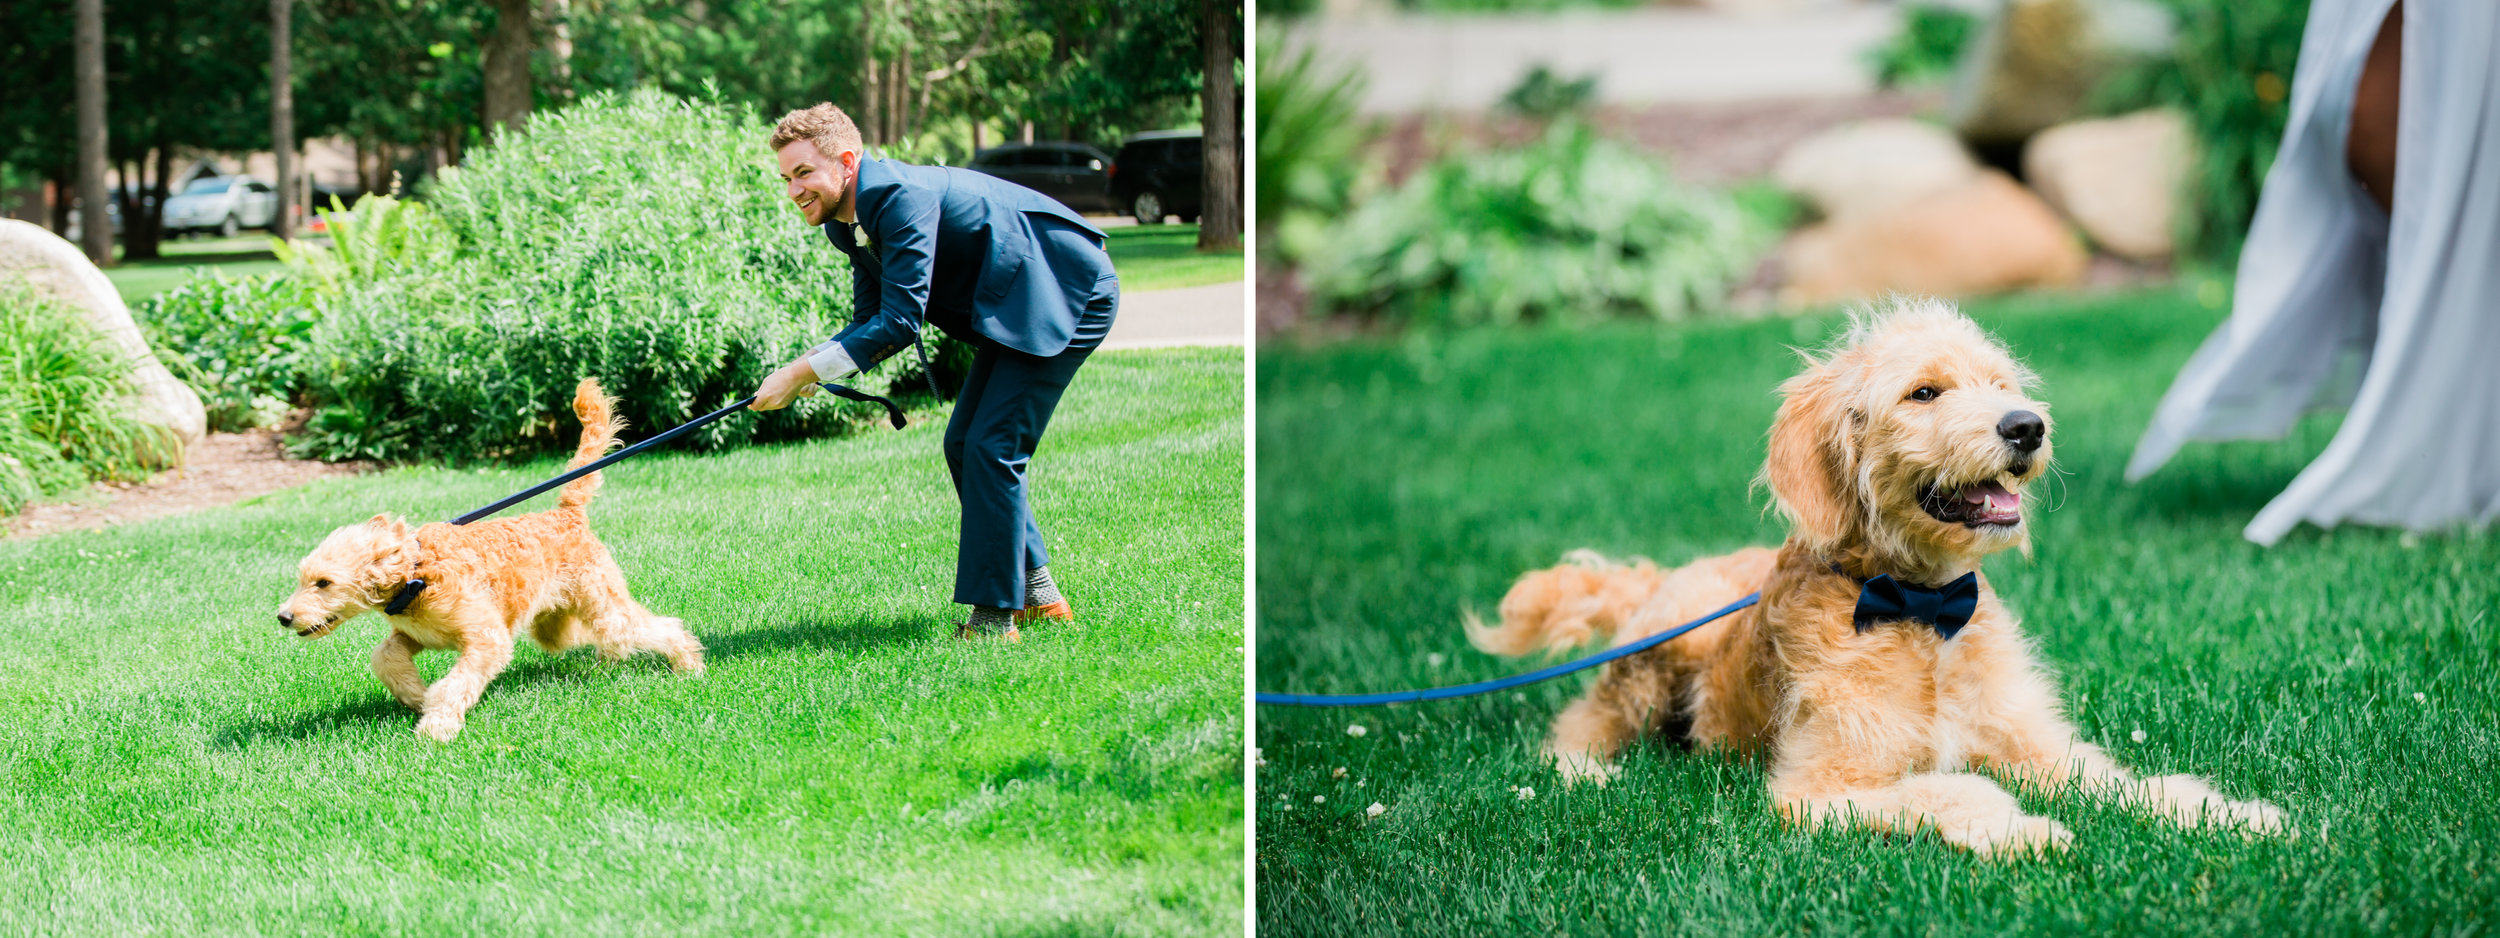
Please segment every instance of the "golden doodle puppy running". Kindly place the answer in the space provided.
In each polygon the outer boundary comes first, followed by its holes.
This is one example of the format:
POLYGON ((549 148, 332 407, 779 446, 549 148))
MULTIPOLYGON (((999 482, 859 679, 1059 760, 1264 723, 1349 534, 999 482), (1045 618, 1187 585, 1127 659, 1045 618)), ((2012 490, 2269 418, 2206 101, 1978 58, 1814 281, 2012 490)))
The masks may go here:
MULTIPOLYGON (((434 522, 415 529, 387 514, 333 531, 299 566, 299 589, 279 608, 278 621, 308 640, 327 636, 342 623, 370 610, 383 609, 393 630, 372 656, 373 671, 399 701, 421 712, 417 733, 446 743, 457 735, 483 690, 510 662, 516 638, 524 630, 549 653, 592 643, 611 662, 645 650, 666 655, 678 673, 693 675, 703 672, 702 647, 678 619, 654 615, 630 596, 622 572, 588 525, 585 509, 602 482, 595 471, 564 486, 556 510, 462 526, 434 522), (424 650, 453 650, 458 660, 444 677, 428 687, 414 668, 414 654, 424 650), (387 607, 414 580, 425 584, 395 613, 387 607)), ((584 427, 572 468, 597 460, 613 443, 621 422, 613 415, 614 403, 592 378, 579 384, 573 406, 584 427)))
POLYGON ((1780 549, 1752 548, 1668 570, 1576 551, 1564 564, 1523 576, 1504 597, 1497 628, 1469 623, 1477 647, 1507 656, 1567 648, 1606 632, 1619 645, 1674 627, 1759 591, 1760 603, 1645 653, 1610 663, 1594 687, 1555 719, 1546 748, 1567 781, 1609 780, 1617 752, 1643 735, 1681 726, 1695 743, 1768 753, 1772 802, 1792 823, 1852 822, 1890 831, 1934 830, 1949 842, 1983 854, 2064 847, 2072 835, 2053 819, 2025 814, 2011 793, 1974 769, 2049 791, 2070 782, 2139 803, 2177 822, 2278 830, 2283 813, 2267 802, 2230 800, 2193 775, 2137 780, 2074 730, 2019 624, 1978 572, 1983 557, 2029 544, 2025 494, 2051 461, 2049 409, 2026 393, 2037 379, 1977 325, 1942 303, 1916 300, 1856 321, 1843 340, 1783 386, 1762 476, 1792 531, 1780 549))

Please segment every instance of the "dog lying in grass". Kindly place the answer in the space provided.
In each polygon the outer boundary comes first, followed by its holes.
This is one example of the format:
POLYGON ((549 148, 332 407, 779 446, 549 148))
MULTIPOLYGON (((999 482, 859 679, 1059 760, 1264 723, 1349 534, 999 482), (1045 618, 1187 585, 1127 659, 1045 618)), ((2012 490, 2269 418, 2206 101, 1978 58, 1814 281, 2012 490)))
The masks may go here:
POLYGON ((1556 717, 1545 749, 1567 782, 1609 780, 1617 752, 1643 735, 1675 727, 1698 744, 1769 753, 1771 800, 1792 823, 1850 822, 1904 833, 1926 828, 1978 854, 2065 847, 2072 835, 2056 820, 2025 814, 2013 795, 1974 768, 2048 792, 2069 782, 2136 801, 2177 822, 2277 831, 2283 813, 2270 803, 2228 799, 2191 774, 2137 780, 2074 730, 2019 624, 1978 572, 1982 558, 2008 548, 2029 549, 2025 491, 2047 471, 2052 454, 2047 407, 2026 395, 2036 379, 1978 326, 1942 303, 1918 300, 1857 320, 1841 342, 1784 385, 1761 477, 1792 530, 1780 549, 1752 548, 1663 571, 1645 560, 1619 564, 1584 550, 1516 582, 1501 603, 1499 627, 1467 623, 1473 644, 1504 656, 1570 648, 1604 632, 1621 645, 1689 621, 1759 590, 1761 602, 1653 650, 1608 664, 1595 686, 1556 717))
MULTIPOLYGON (((631 597, 620 569, 587 524, 586 507, 602 482, 595 471, 563 487, 556 510, 462 526, 434 522, 415 529, 388 513, 335 530, 299 564, 299 588, 278 610, 278 622, 308 640, 328 636, 344 622, 370 610, 384 609, 393 630, 373 655, 372 670, 398 700, 421 713, 417 733, 446 743, 457 735, 483 690, 510 662, 516 637, 524 630, 549 653, 593 643, 612 662, 642 650, 665 654, 679 673, 694 675, 703 671, 702 646, 677 619, 654 615, 631 597), (445 677, 428 687, 413 666, 417 651, 452 649, 459 657, 445 677), (413 579, 425 583, 397 614, 386 608, 413 579)), ((595 461, 612 446, 621 423, 595 378, 579 384, 573 406, 584 427, 572 468, 595 461)))

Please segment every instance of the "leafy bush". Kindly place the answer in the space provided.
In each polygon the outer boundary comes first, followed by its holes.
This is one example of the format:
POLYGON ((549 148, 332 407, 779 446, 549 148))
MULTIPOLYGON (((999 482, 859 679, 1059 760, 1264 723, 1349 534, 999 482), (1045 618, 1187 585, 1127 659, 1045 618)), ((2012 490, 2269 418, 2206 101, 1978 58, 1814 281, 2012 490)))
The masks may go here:
POLYGON ((2197 161, 2189 176, 2178 240, 2182 255, 2226 267, 2234 264, 2253 214, 2259 190, 2276 154, 2288 116, 2288 90, 2308 12, 2309 0, 2164 0, 2177 14, 2178 31, 2173 57, 2123 69, 2094 90, 2093 111, 2119 113, 2157 106, 2174 107, 2186 115, 2197 145, 2197 161))
POLYGON ((1910 2, 1900 7, 1901 27, 1883 44, 1867 54, 1875 70, 1878 84, 1885 87, 1896 87, 1951 75, 1978 22, 1976 15, 1965 9, 1928 2, 1910 2))
POLYGON ((212 271, 143 301, 133 313, 171 371, 202 397, 211 430, 230 432, 276 424, 298 398, 302 387, 300 373, 316 316, 313 299, 298 279, 277 274, 230 279, 212 271))
MULTIPOLYGON (((308 396, 318 409, 295 448, 317 458, 488 458, 570 446, 577 432, 568 404, 578 378, 597 375, 620 400, 622 416, 646 431, 666 428, 742 397, 775 368, 829 334, 851 311, 848 263, 784 201, 765 145, 770 125, 728 107, 645 92, 591 97, 566 110, 533 114, 528 132, 505 136, 425 193, 448 238, 448 250, 413 249, 370 279, 347 278, 337 299, 324 301, 305 369, 308 396)), ((876 415, 822 394, 784 410, 721 421, 689 436, 693 446, 718 446, 815 434, 876 415)), ((916 367, 900 366, 858 381, 867 391, 919 387, 916 367)))
POLYGON ((1653 159, 1567 120, 1551 127, 1541 139, 1518 149, 1443 158, 1393 192, 1363 204, 1332 233, 1331 251, 1313 256, 1305 271, 1313 299, 1324 307, 1400 323, 1453 326, 1538 320, 1585 322, 1620 314, 1672 319, 1690 316, 1723 300, 1775 234, 1723 195, 1679 184, 1653 159))
POLYGON ((126 369, 70 308, 17 284, 0 288, 0 513, 14 513, 28 500, 99 479, 129 479, 178 461, 179 446, 164 429, 131 421, 123 412, 129 388, 126 369))
POLYGON ((311 242, 273 240, 276 256, 288 265, 291 273, 320 294, 333 297, 349 287, 412 271, 442 266, 452 262, 456 244, 451 230, 423 204, 380 194, 365 194, 349 209, 333 197, 330 209, 319 213, 332 240, 327 247, 311 242))
POLYGON ((1293 264, 1321 246, 1329 223, 1343 213, 1362 189, 1368 170, 1362 155, 1373 129, 1355 113, 1363 82, 1359 72, 1329 73, 1308 47, 1289 57, 1272 43, 1261 51, 1255 104, 1258 110, 1256 155, 1259 178, 1255 209, 1262 229, 1261 252, 1279 263, 1293 264))
POLYGON ((1566 80, 1545 65, 1537 64, 1502 97, 1501 104, 1507 109, 1536 120, 1549 121, 1584 113, 1595 103, 1598 78, 1594 73, 1576 79, 1566 80))

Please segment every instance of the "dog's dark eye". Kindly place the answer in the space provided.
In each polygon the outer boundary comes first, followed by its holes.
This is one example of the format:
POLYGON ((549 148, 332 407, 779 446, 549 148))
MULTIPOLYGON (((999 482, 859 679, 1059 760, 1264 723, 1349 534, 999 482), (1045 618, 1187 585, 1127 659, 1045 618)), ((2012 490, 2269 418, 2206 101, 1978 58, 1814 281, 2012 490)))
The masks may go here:
POLYGON ((315 589, 319 590, 331 587, 331 581, 324 579, 317 579, 314 584, 315 589))
POLYGON ((1944 392, 1933 386, 1922 385, 1909 394, 1909 400, 1921 402, 1929 402, 1934 400, 1944 392))

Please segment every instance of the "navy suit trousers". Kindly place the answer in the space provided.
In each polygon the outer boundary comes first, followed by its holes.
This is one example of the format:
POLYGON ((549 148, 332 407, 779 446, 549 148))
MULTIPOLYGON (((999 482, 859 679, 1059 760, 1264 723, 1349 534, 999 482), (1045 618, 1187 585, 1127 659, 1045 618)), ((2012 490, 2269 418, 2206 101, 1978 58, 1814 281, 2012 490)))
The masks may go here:
POLYGON ((1088 304, 1071 347, 1052 357, 1036 357, 976 335, 969 336, 977 351, 945 432, 944 450, 962 512, 954 603, 998 608, 1023 609, 1026 571, 1048 564, 1049 555, 1027 499, 1026 470, 1062 394, 1116 317, 1118 286, 1116 277, 1104 276, 1088 304))

